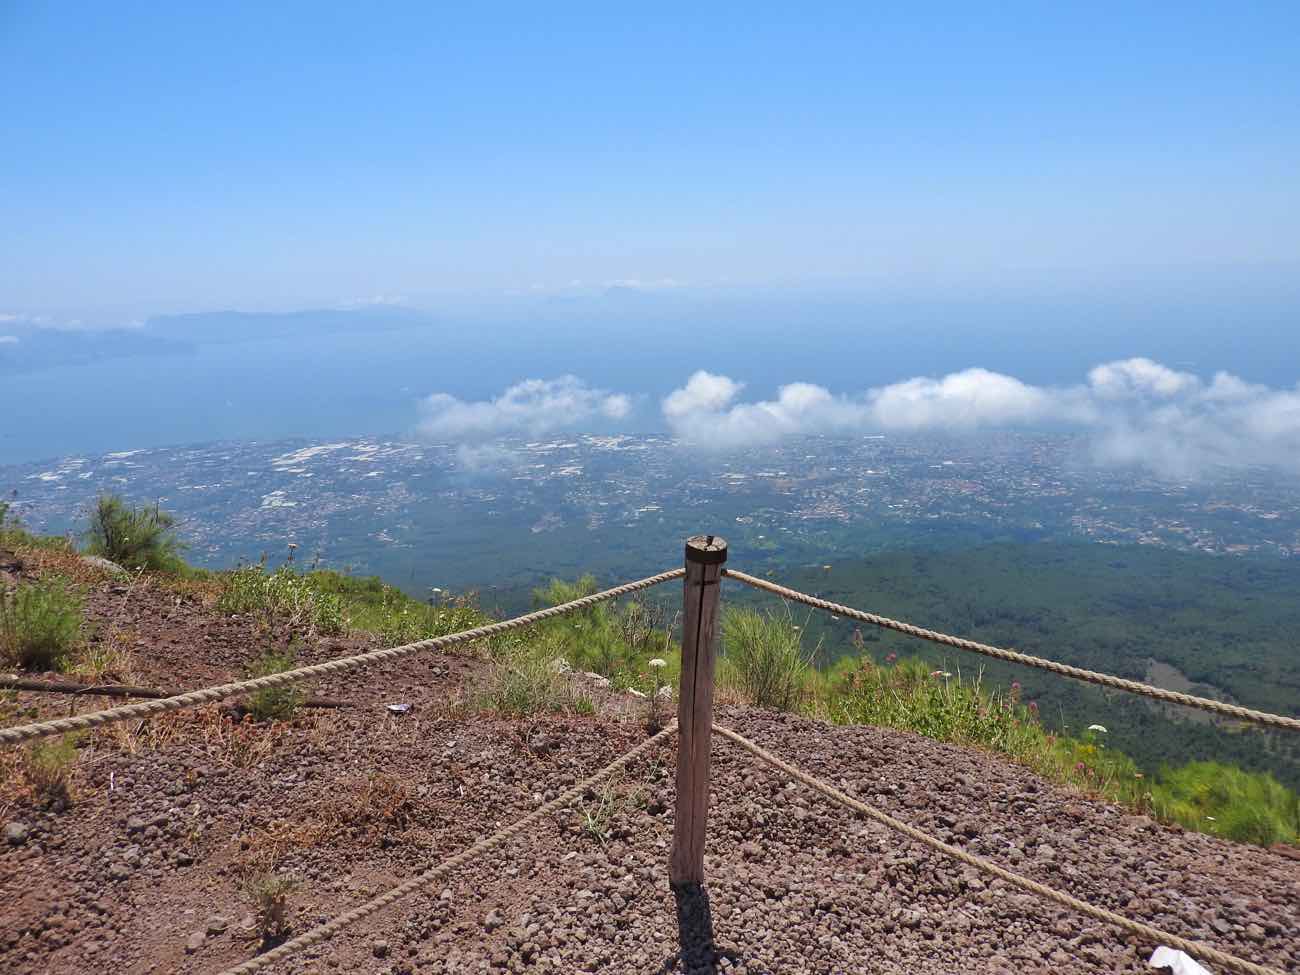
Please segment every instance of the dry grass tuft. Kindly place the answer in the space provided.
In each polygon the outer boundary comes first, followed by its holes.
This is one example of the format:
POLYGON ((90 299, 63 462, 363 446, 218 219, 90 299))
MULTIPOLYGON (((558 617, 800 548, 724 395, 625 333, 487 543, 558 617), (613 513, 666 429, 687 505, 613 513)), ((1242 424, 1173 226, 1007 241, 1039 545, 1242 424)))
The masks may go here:
POLYGON ((0 753, 0 813, 20 805, 33 805, 62 810, 70 806, 77 797, 76 779, 79 756, 78 746, 84 735, 74 734, 51 740, 34 742, 26 747, 7 749, 0 753))
POLYGON ((66 673, 96 684, 110 683, 139 684, 141 677, 137 669, 133 649, 137 639, 134 631, 112 624, 104 634, 84 644, 70 659, 64 669, 66 673))
POLYGON ((266 824, 241 829, 238 834, 240 872, 250 876, 273 872, 281 867, 286 857, 295 851, 331 845, 382 845, 396 836, 403 836, 420 824, 421 806, 410 786, 397 777, 377 772, 363 780, 345 781, 332 786, 331 793, 308 804, 291 819, 277 819, 266 824))

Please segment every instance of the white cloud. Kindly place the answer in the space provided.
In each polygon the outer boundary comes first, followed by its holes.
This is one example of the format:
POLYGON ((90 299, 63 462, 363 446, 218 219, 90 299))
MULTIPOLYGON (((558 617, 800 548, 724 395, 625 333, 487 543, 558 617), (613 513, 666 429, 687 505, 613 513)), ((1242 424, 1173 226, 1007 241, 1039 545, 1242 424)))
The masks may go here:
POLYGON ((17 336, 9 335, 0 335, 0 344, 17 344, 20 340, 17 336))
POLYGON ((743 384, 737 383, 727 377, 700 370, 692 375, 685 386, 672 392, 663 402, 663 412, 670 420, 701 411, 717 411, 725 408, 743 388, 743 384))
POLYGON ((1185 478, 1211 475, 1217 467, 1269 466, 1300 472, 1300 389, 1280 390, 1248 383, 1233 375, 1220 372, 1209 382, 1146 359, 1137 358, 1101 364, 1089 372, 1085 383, 1068 387, 1035 386, 1003 374, 976 367, 937 378, 919 377, 865 391, 860 396, 837 396, 822 387, 800 382, 782 386, 774 400, 737 402, 743 384, 725 376, 699 372, 662 401, 663 415, 676 436, 695 445, 725 449, 768 443, 799 434, 898 432, 966 432, 989 429, 1063 426, 1087 433, 1093 458, 1098 464, 1141 467, 1167 477, 1185 478))
POLYGON ((663 413, 675 435, 690 443, 712 447, 735 447, 774 442, 788 436, 803 433, 851 432, 863 426, 865 406, 833 395, 823 387, 803 382, 792 383, 781 387, 775 400, 733 404, 743 385, 727 377, 701 371, 694 374, 685 386, 672 392, 662 403, 663 413))
POLYGON ((1116 399, 1146 396, 1169 398, 1191 390, 1201 385, 1199 379, 1192 374, 1175 371, 1146 358, 1131 358, 1100 365, 1091 370, 1088 375, 1089 384, 1095 394, 1106 399, 1116 399))
POLYGON ((866 398, 870 406, 869 424, 884 430, 911 431, 933 429, 972 429, 984 427, 1003 427, 1057 421, 1070 418, 1077 406, 1055 391, 1028 385, 1012 377, 980 368, 972 368, 936 379, 921 377, 868 391, 866 398))
POLYGON ((457 466, 463 473, 493 473, 516 468, 522 463, 523 459, 519 453, 497 444, 459 444, 455 451, 457 466))
POLYGON ((436 439, 463 440, 486 440, 510 434, 534 435, 624 419, 631 412, 631 399, 626 395, 593 388, 572 375, 549 380, 528 379, 511 386, 495 399, 467 402, 445 393, 434 393, 420 402, 422 417, 419 432, 436 439))

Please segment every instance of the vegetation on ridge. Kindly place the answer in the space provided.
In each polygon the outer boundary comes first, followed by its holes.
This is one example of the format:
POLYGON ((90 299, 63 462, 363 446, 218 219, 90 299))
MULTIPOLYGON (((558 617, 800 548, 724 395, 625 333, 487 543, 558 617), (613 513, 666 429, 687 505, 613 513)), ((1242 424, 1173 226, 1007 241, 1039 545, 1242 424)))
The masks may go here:
MULTIPOLYGON (((1107 747, 1105 728, 1067 735, 1049 730, 1017 681, 1004 690, 987 684, 983 670, 969 677, 917 657, 900 658, 890 645, 856 633, 851 650, 828 666, 814 667, 828 631, 782 613, 731 606, 725 611, 718 677, 722 693, 760 706, 800 712, 842 724, 866 723, 908 730, 937 740, 992 750, 1055 780, 1188 828, 1253 843, 1300 843, 1300 797, 1270 775, 1204 760, 1145 774, 1123 750, 1107 747), (804 649, 811 632, 815 650, 804 649)), ((109 497, 97 505, 92 521, 117 525, 138 518, 158 530, 144 552, 119 557, 162 578, 203 584, 221 611, 249 616, 260 623, 273 646, 249 668, 255 676, 292 668, 296 640, 354 629, 376 633, 385 644, 407 643, 467 629, 490 621, 470 597, 418 600, 376 578, 361 579, 326 570, 300 570, 290 557, 273 571, 263 563, 220 573, 196 573, 178 559, 170 516, 157 507, 132 509, 109 497)), ((676 685, 681 655, 673 636, 678 621, 653 602, 633 598, 599 604, 480 642, 477 650, 488 658, 488 673, 472 703, 504 714, 521 716, 549 712, 593 714, 596 703, 568 671, 590 671, 619 689, 632 690, 652 699, 662 684, 676 685)), ((0 650, 20 664, 11 633, 54 633, 51 660, 62 659, 81 630, 78 596, 65 582, 52 578, 21 586, 0 600, 0 650)), ((75 748, 61 751, 33 750, 31 780, 48 779, 55 794, 70 780, 75 748)), ((275 688, 252 696, 249 710, 260 719, 291 718, 302 698, 296 689, 275 688)), ((17 549, 74 554, 66 541, 31 537, 0 512, 0 541, 17 549)), ((596 580, 586 575, 574 582, 555 580, 534 593, 537 605, 558 605, 595 592, 596 580)))

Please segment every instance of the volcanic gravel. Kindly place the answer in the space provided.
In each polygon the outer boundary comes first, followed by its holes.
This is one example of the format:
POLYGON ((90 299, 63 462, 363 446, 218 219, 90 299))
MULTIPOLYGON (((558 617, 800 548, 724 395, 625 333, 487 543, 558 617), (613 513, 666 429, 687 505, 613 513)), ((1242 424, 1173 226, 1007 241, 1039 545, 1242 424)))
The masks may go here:
MULTIPOLYGON (((167 740, 130 751, 102 731, 82 747, 76 803, 61 811, 20 803, 0 810, 0 972, 218 972, 253 956, 260 946, 245 878, 260 856, 298 881, 288 900, 292 933, 301 933, 525 815, 646 737, 636 721, 598 718, 512 721, 468 713, 458 702, 480 665, 464 657, 426 655, 317 685, 311 692, 351 700, 354 708, 308 713, 286 727, 234 725, 214 709, 166 724, 167 740), (391 716, 382 704, 396 700, 414 705, 406 716, 391 716)), ((279 972, 704 972, 767 973, 1140 972, 1154 947, 1014 889, 866 821, 715 739, 705 896, 676 901, 666 879, 674 796, 672 743, 637 760, 613 782, 437 885, 274 967, 279 972)), ((945 840, 1077 897, 1286 971, 1300 964, 1300 862, 1274 852, 1173 829, 1064 790, 994 756, 874 727, 841 728, 789 715, 723 707, 718 720, 836 786, 945 840)), ((91 608, 134 627, 152 680, 179 687, 234 676, 265 647, 250 622, 220 618, 200 603, 150 588, 125 594, 106 584, 91 608)), ((368 642, 351 638, 314 643, 299 658, 309 661, 354 652, 368 642)))

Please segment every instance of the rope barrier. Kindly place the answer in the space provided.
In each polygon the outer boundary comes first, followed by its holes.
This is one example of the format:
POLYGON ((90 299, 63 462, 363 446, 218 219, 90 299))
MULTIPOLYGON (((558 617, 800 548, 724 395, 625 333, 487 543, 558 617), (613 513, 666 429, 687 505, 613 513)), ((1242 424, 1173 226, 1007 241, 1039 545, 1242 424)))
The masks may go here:
POLYGON ((606 779, 677 731, 674 722, 561 795, 521 819, 401 884, 337 917, 267 952, 225 971, 221 975, 250 975, 289 955, 328 939, 347 927, 406 897, 473 859, 501 845, 535 823, 571 802, 588 789, 606 779))
POLYGON ((1064 664, 1042 658, 949 635, 821 599, 733 569, 724 569, 725 575, 758 589, 772 593, 786 599, 914 637, 1003 660, 1041 669, 1090 683, 1118 689, 1172 703, 1217 713, 1228 717, 1293 731, 1300 731, 1300 719, 1273 714, 1228 703, 1167 690, 1139 682, 1064 664))
POLYGON ((947 844, 844 793, 825 782, 798 769, 735 732, 715 723, 712 727, 716 733, 826 797, 843 805, 934 850, 947 855, 1030 893, 1052 901, 1098 920, 1114 925, 1158 945, 1163 944, 1243 975, 1285 975, 1279 970, 1253 963, 1209 946, 1186 939, 1104 909, 1007 870, 961 849, 947 844))
POLYGON ((684 576, 684 568, 677 568, 666 572, 622 585, 585 597, 507 620, 448 635, 369 652, 266 676, 197 690, 167 698, 120 706, 88 714, 38 722, 0 730, 0 743, 12 744, 154 715, 217 701, 241 694, 290 684, 309 679, 353 670, 427 650, 437 650, 493 636, 657 585, 684 576))

